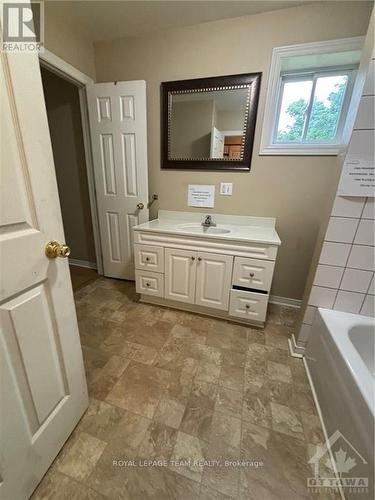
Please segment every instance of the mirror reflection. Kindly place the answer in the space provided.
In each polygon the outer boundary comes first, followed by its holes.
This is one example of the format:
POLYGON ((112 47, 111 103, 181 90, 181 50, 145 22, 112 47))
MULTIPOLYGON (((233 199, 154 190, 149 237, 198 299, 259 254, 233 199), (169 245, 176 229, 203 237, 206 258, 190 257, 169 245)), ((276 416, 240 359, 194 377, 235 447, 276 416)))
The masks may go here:
POLYGON ((247 100, 250 88, 238 88, 209 91, 189 91, 182 93, 170 92, 169 99, 170 112, 169 131, 169 159, 218 159, 239 160, 243 158, 243 153, 246 129, 245 125, 247 100))

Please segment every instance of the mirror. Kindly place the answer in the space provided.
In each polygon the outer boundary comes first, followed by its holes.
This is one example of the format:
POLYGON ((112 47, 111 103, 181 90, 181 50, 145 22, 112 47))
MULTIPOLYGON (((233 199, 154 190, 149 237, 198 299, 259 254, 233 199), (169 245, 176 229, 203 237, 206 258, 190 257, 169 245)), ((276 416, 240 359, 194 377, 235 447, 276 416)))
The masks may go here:
POLYGON ((249 170, 250 166, 260 82, 260 74, 242 75, 170 82, 162 83, 162 95, 163 107, 162 168, 179 168, 241 170, 249 170))

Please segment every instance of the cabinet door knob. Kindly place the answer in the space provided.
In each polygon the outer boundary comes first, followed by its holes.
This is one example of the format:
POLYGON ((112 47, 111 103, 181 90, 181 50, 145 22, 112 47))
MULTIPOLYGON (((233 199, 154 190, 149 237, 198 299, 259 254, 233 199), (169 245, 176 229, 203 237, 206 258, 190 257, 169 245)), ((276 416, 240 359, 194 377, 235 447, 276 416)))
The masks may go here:
POLYGON ((250 274, 251 279, 252 278, 254 277, 254 273, 252 271, 250 274))
POLYGON ((146 257, 145 261, 146 259, 146 262, 149 262, 150 258, 149 260, 149 257, 146 257))
POLYGON ((195 257, 193 255, 191 258, 192 261, 195 261, 195 257))
POLYGON ((246 304, 245 307, 247 310, 250 309, 250 305, 248 304, 246 304))
POLYGON ((203 259, 200 257, 198 257, 198 261, 201 261, 203 259))
POLYGON ((149 287, 150 285, 149 281, 148 283, 147 281, 146 286, 149 287))

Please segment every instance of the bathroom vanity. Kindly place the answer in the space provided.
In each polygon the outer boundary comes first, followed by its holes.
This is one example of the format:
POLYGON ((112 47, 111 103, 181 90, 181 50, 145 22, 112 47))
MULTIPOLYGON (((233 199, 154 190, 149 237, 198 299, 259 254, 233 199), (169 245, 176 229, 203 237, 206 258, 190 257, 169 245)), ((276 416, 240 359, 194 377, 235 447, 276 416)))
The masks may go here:
POLYGON ((275 219, 254 217, 213 214, 207 220, 207 214, 201 213, 177 212, 160 210, 158 219, 134 226, 134 252, 136 284, 136 290, 141 296, 141 301, 186 310, 237 321, 262 326, 265 320, 278 246, 281 242, 275 229, 275 219))

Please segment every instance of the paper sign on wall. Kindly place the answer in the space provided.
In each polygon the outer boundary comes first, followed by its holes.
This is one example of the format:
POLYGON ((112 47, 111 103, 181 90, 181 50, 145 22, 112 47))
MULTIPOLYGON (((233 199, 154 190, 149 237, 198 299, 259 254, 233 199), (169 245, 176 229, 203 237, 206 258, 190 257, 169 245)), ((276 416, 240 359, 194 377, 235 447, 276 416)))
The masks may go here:
POLYGON ((192 185, 188 184, 188 206, 193 207, 199 207, 214 208, 215 185, 192 185))
POLYGON ((361 155, 350 155, 348 154, 345 159, 338 189, 338 194, 342 196, 350 196, 373 197, 375 196, 375 172, 374 159, 369 156, 361 155))

